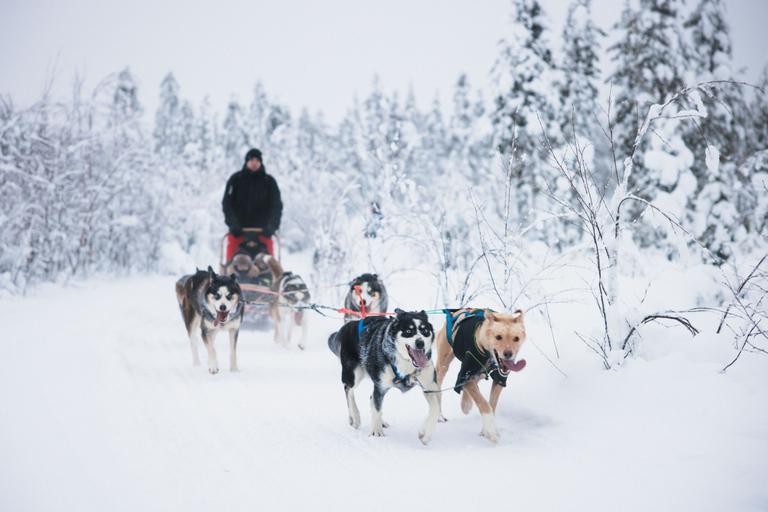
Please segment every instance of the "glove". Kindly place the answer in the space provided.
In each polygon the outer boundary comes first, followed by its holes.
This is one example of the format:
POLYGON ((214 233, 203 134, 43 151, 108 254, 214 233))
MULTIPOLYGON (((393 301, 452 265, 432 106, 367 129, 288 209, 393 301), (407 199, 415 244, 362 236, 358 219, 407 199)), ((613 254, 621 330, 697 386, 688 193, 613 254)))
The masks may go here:
POLYGON ((239 238, 243 236, 243 229, 239 226, 232 226, 234 227, 230 227, 230 232, 235 238, 239 238))

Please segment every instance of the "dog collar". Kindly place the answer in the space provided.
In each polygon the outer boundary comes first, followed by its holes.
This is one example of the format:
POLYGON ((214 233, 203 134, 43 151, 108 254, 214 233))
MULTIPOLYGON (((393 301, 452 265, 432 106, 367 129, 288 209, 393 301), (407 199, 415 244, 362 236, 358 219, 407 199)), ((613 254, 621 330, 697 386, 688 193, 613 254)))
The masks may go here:
POLYGON ((415 377, 416 373, 418 372, 418 368, 411 374, 409 374, 404 377, 400 375, 394 363, 391 363, 391 367, 395 374, 395 377, 394 382, 397 383, 405 382, 406 381, 408 377, 415 377))

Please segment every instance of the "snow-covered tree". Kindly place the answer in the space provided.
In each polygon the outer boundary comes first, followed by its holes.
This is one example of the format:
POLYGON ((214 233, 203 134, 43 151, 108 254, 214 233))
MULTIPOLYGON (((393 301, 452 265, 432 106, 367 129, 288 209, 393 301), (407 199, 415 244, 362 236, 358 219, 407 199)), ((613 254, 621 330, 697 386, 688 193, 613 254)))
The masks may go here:
POLYGON ((553 84, 557 81, 544 10, 538 0, 514 0, 513 5, 515 10, 510 35, 502 43, 502 50, 493 70, 496 90, 492 115, 495 131, 494 143, 503 155, 508 153, 514 138, 517 149, 528 158, 534 158, 543 154, 542 145, 538 142, 542 137, 542 123, 547 136, 552 135, 551 130, 556 122, 555 107, 557 103, 556 95, 552 94, 553 84))
POLYGON ((565 137, 571 137, 573 133, 593 143, 599 138, 599 127, 595 120, 599 113, 598 100, 598 82, 600 78, 599 57, 601 48, 600 41, 606 34, 592 22, 591 11, 591 0, 576 0, 569 7, 567 19, 563 31, 563 55, 560 67, 562 71, 560 89, 559 127, 565 137))

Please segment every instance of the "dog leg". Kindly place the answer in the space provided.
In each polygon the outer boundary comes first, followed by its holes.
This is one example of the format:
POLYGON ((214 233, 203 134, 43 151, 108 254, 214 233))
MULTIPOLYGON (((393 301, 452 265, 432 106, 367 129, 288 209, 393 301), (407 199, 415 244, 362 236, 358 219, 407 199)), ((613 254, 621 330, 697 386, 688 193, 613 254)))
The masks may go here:
POLYGON ((288 315, 287 322, 288 326, 284 344, 287 348, 290 343, 292 337, 295 324, 295 312, 292 308, 287 311, 288 315))
POLYGON ((236 350, 238 338, 239 330, 237 329, 230 329, 229 333, 230 337, 230 372, 238 372, 239 370, 237 363, 237 359, 236 350))
POLYGON ((347 400, 349 415, 349 424, 356 429, 360 427, 360 414, 354 396, 354 390, 360 382, 364 375, 364 371, 362 368, 352 369, 343 367, 342 372, 342 379, 347 400))
MULTIPOLYGON (((437 364, 435 369, 436 373, 436 381, 438 389, 442 389, 442 384, 451 362, 455 357, 452 349, 447 339, 446 329, 444 326, 438 333, 435 338, 436 348, 436 358, 437 364)), ((443 422, 447 421, 442 412, 441 406, 442 392, 437 393, 439 421, 443 422)))
POLYGON ((208 360, 209 372, 212 374, 216 374, 219 370, 216 351, 215 352, 214 343, 216 335, 216 331, 208 331, 203 327, 202 334, 203 341, 208 351, 208 360))
POLYGON ((308 315, 304 315, 304 311, 300 311, 299 313, 301 321, 301 335, 299 345, 298 345, 301 350, 303 350, 306 348, 307 328, 308 315))
POLYGON ((461 409, 464 414, 469 414, 471 411, 474 403, 472 398, 467 392, 463 390, 461 394, 461 409))
POLYGON ((480 411, 483 422, 483 428, 480 434, 491 442, 497 443, 499 439, 499 434, 492 408, 482 395, 480 391, 476 380, 468 383, 464 387, 464 391, 469 394, 476 404, 480 411))
POLYGON ((193 366, 199 366, 201 363, 198 354, 197 333, 200 328, 199 322, 194 322, 190 327, 188 333, 190 342, 193 361, 193 366))
POLYGON ((492 408, 494 415, 496 410, 498 401, 501 393, 504 388, 498 384, 494 381, 492 385, 490 396, 490 404, 492 408))
POLYGON ((360 414, 355 400, 354 393, 354 388, 349 386, 345 385, 345 391, 347 400, 349 415, 349 424, 355 429, 359 428, 360 424, 360 414))
POLYGON ((371 431, 370 435, 376 437, 384 437, 383 427, 382 412, 383 398, 387 391, 387 389, 382 388, 378 383, 374 383, 374 389, 371 398, 371 408, 372 418, 371 431))
POLYGON ((431 361, 427 368, 418 375, 417 379, 421 385, 424 391, 424 395, 428 403, 429 407, 428 415, 419 434, 419 438, 425 446, 430 440, 440 416, 440 406, 436 395, 439 388, 436 381, 436 376, 435 369, 431 361))

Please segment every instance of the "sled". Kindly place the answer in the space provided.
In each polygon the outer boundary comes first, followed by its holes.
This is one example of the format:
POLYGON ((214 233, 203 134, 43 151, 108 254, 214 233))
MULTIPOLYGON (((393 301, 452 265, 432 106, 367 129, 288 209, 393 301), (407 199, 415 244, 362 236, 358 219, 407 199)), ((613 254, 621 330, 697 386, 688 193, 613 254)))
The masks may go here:
MULTIPOLYGON (((243 292, 243 297, 247 302, 242 324, 242 328, 264 330, 270 326, 269 306, 274 296, 271 291, 273 276, 269 268, 259 269, 254 261, 263 255, 258 253, 255 258, 251 259, 251 267, 249 271, 245 272, 235 267, 234 258, 227 260, 227 254, 235 251, 228 251, 231 233, 227 232, 221 239, 220 248, 220 274, 228 275, 235 274, 239 285, 243 292)), ((281 258, 281 242, 278 235, 274 234, 272 238, 274 254, 270 255, 280 263, 281 258)), ((243 232, 261 232, 262 228, 245 228, 243 232)))

